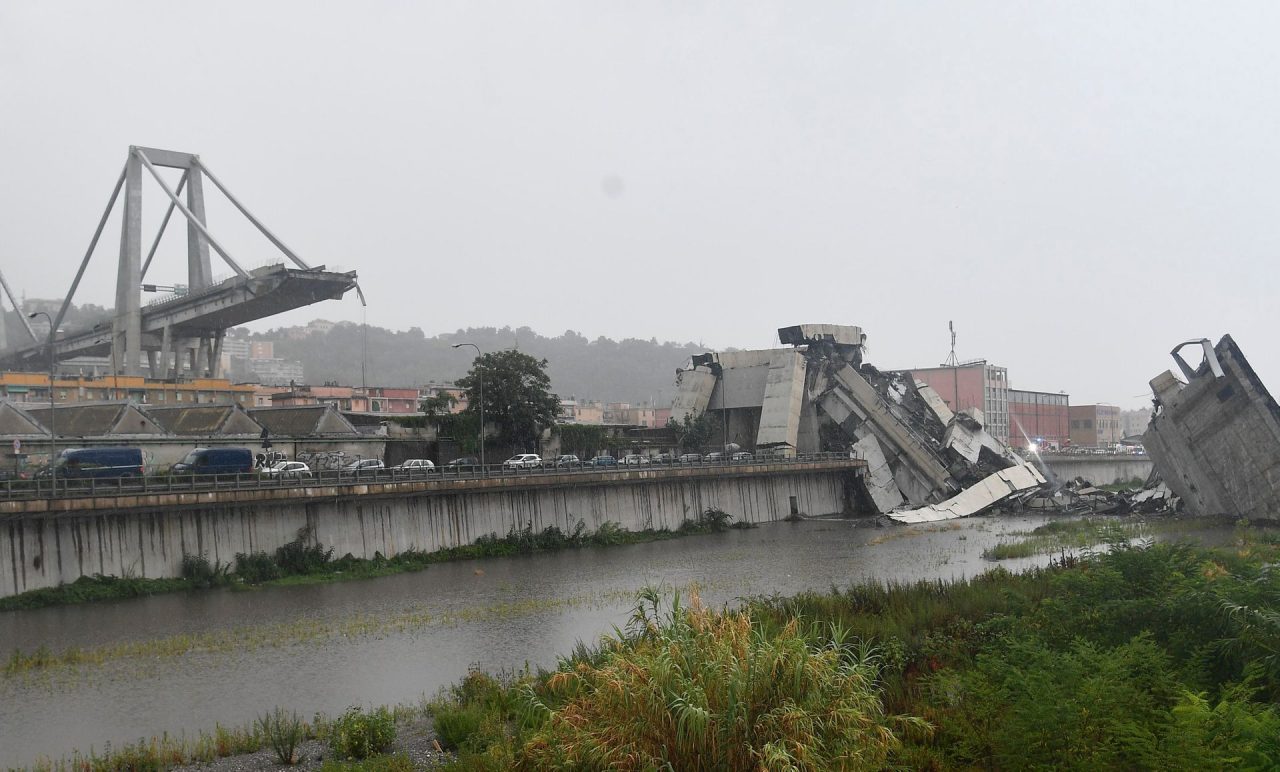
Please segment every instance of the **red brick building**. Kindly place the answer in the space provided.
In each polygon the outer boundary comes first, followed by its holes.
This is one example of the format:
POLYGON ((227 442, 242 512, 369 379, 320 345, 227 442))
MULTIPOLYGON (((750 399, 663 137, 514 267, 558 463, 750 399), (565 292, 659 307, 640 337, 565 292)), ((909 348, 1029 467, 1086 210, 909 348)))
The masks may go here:
POLYGON ((1020 449, 1028 449, 1031 443, 1035 443, 1042 449, 1056 449, 1067 445, 1070 438, 1070 415, 1069 396, 1064 393, 1053 393, 1010 389, 1008 398, 1010 425, 1009 446, 1020 449))
POLYGON ((983 412, 987 431, 994 437, 1008 444, 1011 432, 1008 398, 1008 376, 1006 368, 988 364, 984 359, 962 363, 956 367, 943 366, 928 368, 914 368, 910 370, 914 378, 931 386, 954 412, 976 407, 983 412))

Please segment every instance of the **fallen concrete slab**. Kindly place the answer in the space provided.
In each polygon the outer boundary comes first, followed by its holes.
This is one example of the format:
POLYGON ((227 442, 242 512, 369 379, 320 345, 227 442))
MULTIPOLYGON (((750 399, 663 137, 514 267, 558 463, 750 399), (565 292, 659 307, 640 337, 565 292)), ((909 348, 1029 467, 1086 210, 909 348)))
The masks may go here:
POLYGON ((1046 480, 1034 465, 1025 462, 992 474, 953 497, 943 502, 905 511, 888 513, 889 518, 900 523, 922 523, 954 519, 978 514, 1014 494, 1034 489, 1045 484, 1046 480))

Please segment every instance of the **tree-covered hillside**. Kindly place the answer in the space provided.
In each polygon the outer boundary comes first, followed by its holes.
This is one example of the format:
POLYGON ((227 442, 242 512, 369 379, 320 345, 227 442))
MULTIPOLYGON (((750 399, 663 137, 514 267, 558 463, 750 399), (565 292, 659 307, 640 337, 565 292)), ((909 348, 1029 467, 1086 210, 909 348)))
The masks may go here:
MULTIPOLYGON (((467 373, 474 357, 473 348, 452 349, 451 344, 464 341, 474 343, 485 353, 513 348, 539 359, 546 358, 554 392, 563 397, 644 403, 654 400, 668 404, 674 393, 674 372, 692 356, 709 349, 691 342, 682 344, 630 338, 618 341, 602 337, 592 340, 571 330, 557 337, 545 337, 528 328, 471 328, 428 338, 419 327, 400 332, 343 321, 326 333, 313 332, 297 340, 289 336, 302 328, 278 329, 250 335, 254 339, 275 341, 275 357, 301 360, 309 384, 334 381, 347 385, 361 385, 362 341, 367 333, 366 382, 371 385, 396 386, 419 386, 428 382, 454 381, 467 373)), ((78 331, 110 318, 110 310, 90 304, 72 305, 61 328, 66 332, 78 331)), ((11 347, 30 344, 16 311, 5 310, 6 332, 11 347)))
MULTIPOLYGON (((473 348, 452 349, 451 344, 464 341, 476 344, 485 353, 512 348, 547 361, 553 390, 560 396, 634 402, 669 402, 674 394, 674 372, 693 355, 707 350, 697 345, 634 339, 616 341, 601 337, 593 341, 571 330, 557 337, 544 337, 527 328, 474 328, 428 337, 418 328, 398 332, 371 326, 367 328, 367 357, 366 380, 369 385, 414 386, 429 382, 454 381, 469 370, 475 354, 473 348)), ((276 341, 275 356, 302 361, 309 383, 316 384, 331 381, 357 385, 361 383, 362 339, 366 333, 359 324, 339 323, 327 333, 315 333, 292 341, 280 330, 253 336, 276 341)))

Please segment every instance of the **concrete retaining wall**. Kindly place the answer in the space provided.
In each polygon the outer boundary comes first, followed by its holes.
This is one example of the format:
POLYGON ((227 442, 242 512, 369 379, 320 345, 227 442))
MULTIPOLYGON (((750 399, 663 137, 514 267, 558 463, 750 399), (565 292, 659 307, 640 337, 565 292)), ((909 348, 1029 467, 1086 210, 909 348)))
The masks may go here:
POLYGON ((1043 457, 1047 465, 1059 479, 1070 479, 1081 477, 1097 485, 1105 485, 1130 481, 1136 478, 1144 480, 1151 474, 1153 467, 1150 457, 1129 455, 1048 455, 1043 457))
POLYGON ((839 513, 847 509, 846 485, 853 468, 822 471, 796 469, 749 474, 676 476, 648 473, 622 474, 619 479, 552 484, 531 480, 522 487, 492 490, 494 480, 472 481, 490 488, 424 490, 380 495, 367 492, 375 486, 349 486, 360 490, 325 498, 191 503, 187 505, 111 507, 57 513, 23 512, 0 517, 0 597, 70 582, 95 574, 157 578, 180 576, 183 555, 202 554, 211 561, 232 562, 237 552, 270 551, 294 539, 301 528, 312 527, 317 542, 342 554, 371 559, 377 552, 389 557, 408 549, 430 551, 469 544, 489 532, 501 535, 530 523, 536 532, 553 525, 570 532, 581 518, 590 531, 611 520, 630 530, 675 528, 709 508, 723 509, 737 520, 757 523, 782 519, 792 511, 792 499, 800 512, 812 515, 839 513))

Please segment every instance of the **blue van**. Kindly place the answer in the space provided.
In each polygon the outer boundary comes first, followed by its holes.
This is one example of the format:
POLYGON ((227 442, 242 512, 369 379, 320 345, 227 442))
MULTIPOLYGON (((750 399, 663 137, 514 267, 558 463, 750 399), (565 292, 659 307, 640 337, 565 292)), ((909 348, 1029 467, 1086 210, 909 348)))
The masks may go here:
POLYGON ((143 454, 141 448, 125 447, 98 447, 94 448, 72 448, 63 450, 59 455, 57 462, 57 474, 61 479, 74 479, 137 477, 145 475, 145 468, 143 454))
POLYGON ((197 448, 188 453, 184 459, 172 466, 170 472, 175 475, 213 475, 252 474, 254 470, 254 455, 251 449, 240 447, 230 447, 228 448, 197 448))

